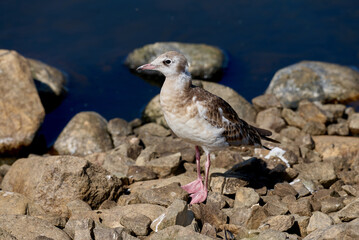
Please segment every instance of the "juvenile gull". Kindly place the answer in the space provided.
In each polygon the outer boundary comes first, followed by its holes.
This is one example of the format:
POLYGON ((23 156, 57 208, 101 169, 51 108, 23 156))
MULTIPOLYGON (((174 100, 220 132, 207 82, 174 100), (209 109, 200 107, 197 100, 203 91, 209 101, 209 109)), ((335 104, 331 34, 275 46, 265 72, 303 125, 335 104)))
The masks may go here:
POLYGON ((199 87, 193 86, 191 76, 188 70, 188 63, 186 58, 181 54, 174 51, 170 51, 158 56, 153 62, 138 67, 137 70, 153 70, 161 72, 166 78, 160 93, 160 102, 163 113, 168 125, 177 136, 195 145, 196 152, 197 174, 196 180, 182 187, 186 191, 191 194, 191 204, 200 203, 206 200, 208 188, 208 177, 210 165, 210 153, 231 146, 248 145, 252 145, 256 147, 263 147, 261 140, 262 139, 278 143, 279 142, 267 137, 271 135, 270 131, 254 127, 250 125, 240 118, 228 103, 221 98, 199 87), (207 160, 205 164, 205 179, 203 185, 200 166, 200 154, 198 146, 201 146, 207 156, 207 160))

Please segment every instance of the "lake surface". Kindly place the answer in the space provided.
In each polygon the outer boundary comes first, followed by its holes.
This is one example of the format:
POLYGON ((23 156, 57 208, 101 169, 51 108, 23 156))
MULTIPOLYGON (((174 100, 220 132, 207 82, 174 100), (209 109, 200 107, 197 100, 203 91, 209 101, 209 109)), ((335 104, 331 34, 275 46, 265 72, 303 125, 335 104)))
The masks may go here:
POLYGON ((279 69, 302 60, 317 60, 359 67, 359 0, 319 1, 302 0, 262 1, 245 0, 217 1, 182 1, 154 0, 120 1, 69 0, 55 1, 41 0, 0 0, 0 48, 13 49, 27 57, 38 59, 60 69, 68 74, 69 80, 67 86, 69 93, 60 106, 47 115, 40 131, 50 146, 70 119, 79 111, 96 111, 107 119, 118 117, 130 120, 140 116, 143 109, 150 99, 159 93, 160 89, 131 74, 123 64, 128 53, 141 46, 159 41, 175 41, 193 43, 206 43, 223 49, 229 57, 229 64, 220 82, 233 88, 249 101, 265 91, 274 73, 279 69))

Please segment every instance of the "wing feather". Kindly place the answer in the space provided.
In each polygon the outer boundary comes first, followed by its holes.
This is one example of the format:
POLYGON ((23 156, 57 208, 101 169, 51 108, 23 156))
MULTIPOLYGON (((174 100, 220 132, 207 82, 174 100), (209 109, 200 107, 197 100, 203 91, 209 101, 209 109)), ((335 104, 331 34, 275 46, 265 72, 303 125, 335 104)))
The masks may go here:
POLYGON ((203 108, 206 108, 206 111, 203 111, 201 115, 213 126, 224 129, 222 134, 230 145, 249 145, 262 146, 261 141, 261 137, 272 135, 270 131, 253 127, 243 120, 239 118, 237 114, 233 109, 226 101, 219 97, 199 87, 193 87, 192 89, 193 93, 196 97, 197 103, 202 105, 203 108))

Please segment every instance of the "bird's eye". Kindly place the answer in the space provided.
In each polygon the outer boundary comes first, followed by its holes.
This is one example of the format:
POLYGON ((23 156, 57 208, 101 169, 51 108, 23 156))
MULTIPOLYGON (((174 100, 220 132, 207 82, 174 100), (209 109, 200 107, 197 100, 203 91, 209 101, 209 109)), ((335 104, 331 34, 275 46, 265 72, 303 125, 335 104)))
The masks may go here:
POLYGON ((171 62, 171 60, 167 59, 168 60, 164 60, 163 62, 165 65, 169 65, 171 62))

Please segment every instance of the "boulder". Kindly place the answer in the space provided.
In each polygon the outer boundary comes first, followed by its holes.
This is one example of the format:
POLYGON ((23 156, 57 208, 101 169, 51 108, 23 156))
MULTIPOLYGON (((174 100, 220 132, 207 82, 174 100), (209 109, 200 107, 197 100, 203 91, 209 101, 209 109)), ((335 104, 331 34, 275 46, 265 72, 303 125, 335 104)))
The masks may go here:
POLYGON ((24 215, 0 215, 0 223, 1 229, 10 234, 17 239, 27 240, 42 239, 65 240, 69 240, 71 239, 65 232, 58 228, 57 228, 50 223, 46 221, 42 220, 38 218, 24 215))
POLYGON ((34 80, 41 99, 41 101, 47 112, 49 112, 59 105, 61 101, 67 92, 67 90, 65 86, 66 82, 66 77, 61 71, 42 62, 34 59, 27 58, 28 64, 29 64, 31 73, 34 80))
POLYGON ((277 71, 266 91, 267 94, 274 94, 279 100, 284 107, 292 108, 296 108, 301 100, 308 99, 309 101, 332 102, 346 102, 356 100, 359 98, 359 73, 351 68, 335 64, 311 61, 303 61, 277 71))
POLYGON ((97 152, 103 152, 109 150, 113 148, 112 140, 107 130, 107 121, 101 116, 97 113, 93 112, 80 112, 74 116, 63 130, 57 139, 54 145, 54 149, 61 155, 70 155, 83 156, 91 154, 97 152))
POLYGON ((37 131, 42 123, 45 116, 45 112, 36 89, 31 73, 31 70, 27 60, 15 51, 4 50, 0 50, 0 113, 0 154, 11 154, 16 153, 22 148, 31 144, 37 131))
POLYGON ((2 190, 7 191, 18 192, 41 205, 48 212, 59 215, 67 216, 68 212, 67 203, 76 199, 82 199, 95 208, 99 206, 104 200, 114 198, 120 193, 122 185, 121 180, 111 175, 104 169, 91 163, 82 158, 71 156, 62 156, 40 157, 34 156, 34 157, 19 159, 12 166, 4 178, 2 185, 2 190))
MULTIPOLYGON (((223 52, 219 48, 211 46, 204 44, 195 44, 175 42, 156 42, 158 43, 150 44, 146 45, 141 48, 136 49, 130 53, 127 57, 125 61, 125 65, 134 71, 138 67, 142 65, 150 62, 160 55, 168 51, 176 51, 182 53, 187 59, 189 63, 189 71, 193 77, 201 79, 210 80, 218 79, 221 75, 222 71, 225 66, 226 62, 226 58, 223 52)), ((145 74, 150 74, 146 72, 145 74)))

